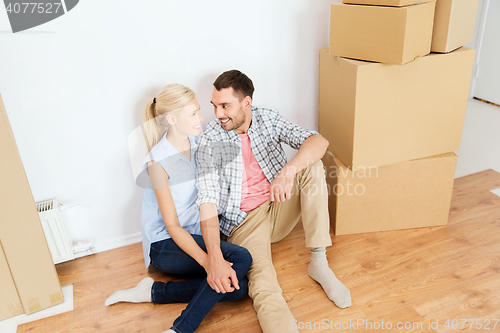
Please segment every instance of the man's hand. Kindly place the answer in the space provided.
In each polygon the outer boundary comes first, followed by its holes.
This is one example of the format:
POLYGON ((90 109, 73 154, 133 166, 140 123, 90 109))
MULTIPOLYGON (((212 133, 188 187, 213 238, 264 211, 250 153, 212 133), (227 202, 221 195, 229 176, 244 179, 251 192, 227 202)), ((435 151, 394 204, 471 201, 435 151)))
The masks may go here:
POLYGON ((237 277, 235 271, 231 267, 233 264, 227 261, 221 256, 208 256, 206 265, 205 269, 207 273, 207 281, 211 288, 218 293, 232 292, 235 288, 239 290, 239 286, 237 277))
POLYGON ((283 202, 291 198, 291 192, 293 188, 295 177, 296 172, 294 172, 292 168, 288 168, 285 166, 274 180, 270 186, 269 193, 269 200, 272 201, 283 202))

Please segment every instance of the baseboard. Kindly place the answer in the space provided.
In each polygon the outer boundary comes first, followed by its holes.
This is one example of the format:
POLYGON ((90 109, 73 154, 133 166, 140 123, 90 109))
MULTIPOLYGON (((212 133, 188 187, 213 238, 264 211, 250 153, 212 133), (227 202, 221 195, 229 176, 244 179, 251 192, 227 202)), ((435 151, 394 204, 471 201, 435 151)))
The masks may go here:
POLYGON ((133 244, 140 242, 142 242, 142 236, 141 232, 118 238, 114 238, 114 239, 97 242, 94 244, 95 252, 101 252, 114 249, 133 244))

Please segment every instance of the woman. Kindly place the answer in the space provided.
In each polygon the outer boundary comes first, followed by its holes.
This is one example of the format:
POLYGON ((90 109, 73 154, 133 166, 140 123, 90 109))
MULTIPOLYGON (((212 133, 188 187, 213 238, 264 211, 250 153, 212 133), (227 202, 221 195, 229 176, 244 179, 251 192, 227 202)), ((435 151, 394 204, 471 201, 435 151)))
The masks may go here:
POLYGON ((149 152, 143 164, 143 170, 149 174, 150 182, 144 192, 141 220, 141 227, 146 270, 151 264, 160 271, 176 274, 197 274, 204 273, 204 276, 190 280, 164 283, 147 277, 132 289, 117 291, 105 301, 106 306, 118 302, 189 303, 167 332, 194 332, 211 309, 217 302, 237 300, 245 296, 248 290, 246 275, 252 261, 250 253, 244 248, 221 240, 221 249, 225 260, 231 263, 239 283, 232 286, 234 291, 227 293, 218 293, 208 285, 205 270, 207 259, 206 249, 200 230, 200 213, 196 206, 197 192, 195 185, 196 168, 194 158, 203 119, 199 111, 200 107, 193 90, 178 84, 172 84, 163 88, 157 97, 147 103, 143 116, 144 130, 149 152))

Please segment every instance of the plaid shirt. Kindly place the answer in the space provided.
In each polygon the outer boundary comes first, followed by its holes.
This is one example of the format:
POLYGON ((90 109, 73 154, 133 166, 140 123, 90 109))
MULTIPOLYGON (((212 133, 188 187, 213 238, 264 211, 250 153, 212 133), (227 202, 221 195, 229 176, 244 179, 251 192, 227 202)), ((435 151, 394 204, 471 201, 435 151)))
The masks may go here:
MULTIPOLYGON (((199 145, 196 154, 197 178, 196 185, 198 192, 197 207, 204 203, 215 203, 218 211, 221 231, 228 236, 234 226, 239 225, 248 214, 240 210, 241 200, 243 164, 241 149, 241 137, 234 131, 225 131, 220 124, 220 120, 216 119, 209 123, 206 130, 200 137, 199 145)), ((282 117, 276 110, 252 107, 252 121, 248 133, 250 138, 252 151, 259 165, 270 183, 275 179, 281 170, 287 163, 286 155, 280 143, 283 142, 298 150, 306 138, 319 132, 304 129, 282 117)))

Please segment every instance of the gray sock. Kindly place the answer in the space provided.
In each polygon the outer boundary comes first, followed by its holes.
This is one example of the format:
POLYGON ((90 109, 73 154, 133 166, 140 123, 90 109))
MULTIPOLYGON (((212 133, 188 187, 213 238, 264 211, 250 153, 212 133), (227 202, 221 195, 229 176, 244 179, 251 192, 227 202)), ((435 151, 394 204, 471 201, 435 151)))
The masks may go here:
POLYGON ((338 280, 332 270, 329 268, 326 256, 326 252, 324 247, 317 248, 311 248, 311 261, 308 268, 308 272, 309 276, 320 284, 330 300, 334 302, 338 307, 343 308, 351 306, 351 298, 349 289, 338 280))

